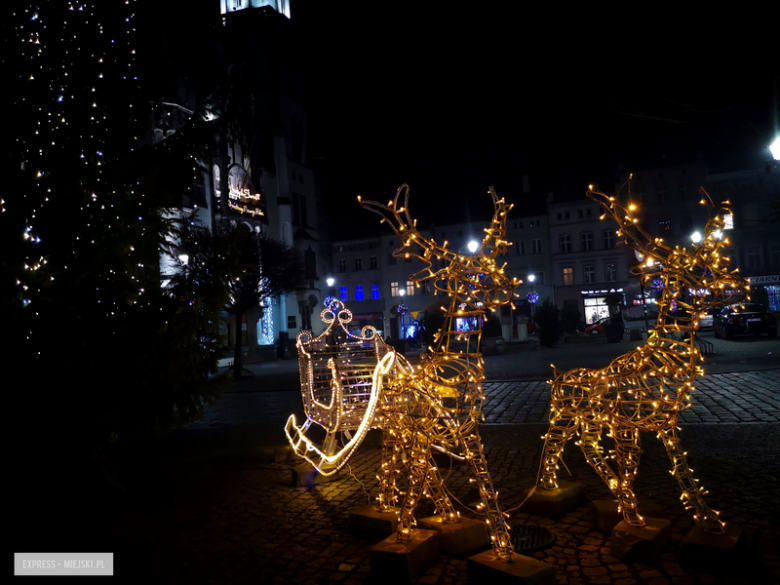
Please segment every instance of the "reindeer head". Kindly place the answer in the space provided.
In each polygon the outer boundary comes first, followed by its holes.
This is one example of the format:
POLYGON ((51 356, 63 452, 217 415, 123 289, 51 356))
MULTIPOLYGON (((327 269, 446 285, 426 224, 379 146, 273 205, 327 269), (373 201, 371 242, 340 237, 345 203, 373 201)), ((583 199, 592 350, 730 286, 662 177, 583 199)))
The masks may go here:
POLYGON ((507 215, 512 206, 497 196, 492 186, 488 189, 493 201, 495 210, 490 227, 485 229, 486 234, 479 249, 472 255, 465 255, 449 249, 446 241, 441 244, 421 235, 409 213, 409 187, 405 184, 397 189, 395 197, 385 205, 375 202, 358 200, 363 207, 381 216, 383 222, 387 221, 401 240, 401 246, 392 253, 397 258, 418 258, 426 267, 408 277, 416 283, 431 278, 436 288, 454 298, 458 306, 465 304, 464 312, 482 312, 495 306, 508 303, 519 282, 504 275, 503 268, 496 265, 496 257, 506 252, 509 242, 505 240, 507 215), (440 259, 444 266, 439 269, 433 263, 440 259))
POLYGON ((701 313, 714 306, 725 305, 741 300, 750 288, 748 283, 740 277, 737 270, 729 271, 729 257, 721 255, 723 248, 730 244, 724 234, 725 218, 730 212, 725 201, 717 209, 707 192, 701 187, 702 199, 699 203, 708 206, 709 218, 702 238, 688 246, 673 248, 665 243, 662 238, 652 238, 640 224, 637 215, 638 207, 631 202, 629 181, 629 203, 625 206, 619 203, 617 198, 590 190, 587 197, 601 204, 605 211, 601 218, 610 217, 620 226, 617 232, 624 247, 633 249, 642 263, 631 271, 647 283, 660 282, 668 299, 691 297, 691 303, 683 303, 694 313, 701 313))

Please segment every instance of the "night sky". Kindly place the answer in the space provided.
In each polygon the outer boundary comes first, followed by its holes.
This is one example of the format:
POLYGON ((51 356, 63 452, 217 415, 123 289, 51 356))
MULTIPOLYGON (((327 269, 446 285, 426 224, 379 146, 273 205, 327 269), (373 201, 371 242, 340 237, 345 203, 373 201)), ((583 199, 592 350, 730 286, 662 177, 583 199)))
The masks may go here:
POLYGON ((724 168, 769 159, 768 145, 777 125, 777 45, 762 30, 761 18, 753 19, 747 29, 737 11, 715 14, 573 13, 556 4, 549 9, 517 10, 518 3, 451 4, 437 10, 418 3, 293 1, 292 18, 306 46, 311 148, 324 159, 327 196, 355 226, 356 233, 365 233, 364 214, 353 201, 356 194, 385 201, 403 181, 412 187, 412 209, 424 224, 463 221, 490 211, 486 188, 491 184, 522 208, 522 175, 529 174, 534 206, 551 190, 559 197, 582 194, 590 181, 612 191, 619 162, 629 169, 692 161, 700 150, 711 168, 724 168))

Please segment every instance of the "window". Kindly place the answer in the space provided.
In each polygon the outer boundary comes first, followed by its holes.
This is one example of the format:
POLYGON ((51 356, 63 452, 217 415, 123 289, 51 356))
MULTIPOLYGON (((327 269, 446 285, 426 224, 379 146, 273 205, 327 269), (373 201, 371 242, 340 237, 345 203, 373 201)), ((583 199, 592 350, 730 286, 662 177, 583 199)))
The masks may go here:
POLYGON ((608 263, 605 267, 605 274, 607 282, 617 282, 617 265, 614 263, 608 263))
POLYGON ((406 293, 409 297, 414 295, 415 286, 413 281, 407 281, 406 284, 406 293))
POLYGON ((388 253, 387 260, 388 265, 395 265, 397 260, 395 256, 391 253, 388 253))
POLYGON ((375 270, 378 268, 377 257, 378 256, 371 256, 370 259, 370 270, 375 270))
POLYGON ((578 210, 578 216, 579 218, 583 218, 583 210, 578 210))
POLYGON ((571 242, 570 235, 566 234, 562 234, 560 237, 560 252, 565 253, 571 252, 571 242))
POLYGON ((780 244, 772 244, 770 247, 771 261, 772 266, 780 266, 780 244))
POLYGON ((603 235, 603 239, 604 249, 610 249, 614 248, 615 244, 615 230, 604 230, 603 235))
POLYGON ((355 258, 354 261, 354 271, 361 271, 362 269, 362 259, 360 258, 355 258))
POLYGON ((371 298, 374 299, 379 299, 380 297, 380 289, 379 284, 375 283, 371 285, 371 298))
POLYGON ((339 271, 340 273, 344 273, 347 271, 346 264, 346 260, 344 259, 340 259, 339 262, 339 271))
POLYGON ((668 198, 669 193, 665 185, 663 185, 659 187, 657 191, 658 195, 658 202, 663 203, 669 201, 669 196, 668 198))
POLYGON ((392 239, 388 241, 389 247, 394 247, 394 242, 392 239))
POLYGON ((288 330, 293 330, 297 329, 297 320, 295 315, 288 315, 287 322, 287 326, 288 330))
POLYGON ((307 312, 301 314, 301 329, 304 330, 311 331, 312 327, 311 322, 311 314, 307 312))
POLYGON ((589 251, 593 249, 592 242, 593 244, 593 237, 591 232, 585 232, 581 234, 581 251, 589 251))
POLYGON ((724 229, 728 230, 729 229, 734 229, 734 218, 733 214, 729 213, 725 215, 724 216, 724 229))
POLYGON ((532 245, 533 253, 536 254, 541 254, 542 252, 542 244, 541 239, 535 239, 533 240, 532 241, 532 245))
POLYGON ((354 300, 356 301, 360 301, 364 300, 364 296, 363 285, 356 285, 355 288, 355 296, 354 300))
POLYGON ((685 200, 688 199, 689 195, 689 184, 687 183, 681 183, 679 188, 680 198, 681 200, 685 200))
POLYGON ((574 271, 572 267, 563 268, 563 285, 574 285, 574 271))
POLYGON ((431 287, 430 280, 427 279, 422 281, 421 286, 421 294, 424 295, 430 295, 431 293, 431 287))
POLYGON ((760 248, 757 246, 748 246, 746 249, 746 254, 747 268, 756 268, 760 267, 761 263, 760 254, 760 248))
POLYGON ((516 254, 517 255, 524 255, 525 253, 524 246, 524 242, 522 241, 517 241, 519 242, 515 242, 516 254))
POLYGON ((399 295, 399 289, 398 282, 391 282, 391 297, 395 297, 399 295))
POLYGON ((559 221, 562 220, 562 215, 559 211, 559 213, 557 213, 557 218, 559 221))
POLYGON ((522 229, 523 229, 523 223, 521 220, 519 223, 519 228, 522 229))
POLYGON ((341 286, 339 290, 340 290, 340 300, 343 301, 348 301, 348 287, 346 286, 341 286))
POLYGON ((533 274, 534 278, 533 284, 537 286, 545 285, 544 284, 544 273, 542 272, 536 272, 532 273, 529 273, 529 276, 533 274))
POLYGON ((567 212, 565 212, 565 219, 570 219, 570 214, 567 210, 567 212))
POLYGON ((595 281, 595 267, 592 265, 585 265, 583 269, 584 283, 587 284, 593 284, 595 281))
POLYGON ((586 212, 587 217, 592 217, 592 209, 588 208, 586 212))

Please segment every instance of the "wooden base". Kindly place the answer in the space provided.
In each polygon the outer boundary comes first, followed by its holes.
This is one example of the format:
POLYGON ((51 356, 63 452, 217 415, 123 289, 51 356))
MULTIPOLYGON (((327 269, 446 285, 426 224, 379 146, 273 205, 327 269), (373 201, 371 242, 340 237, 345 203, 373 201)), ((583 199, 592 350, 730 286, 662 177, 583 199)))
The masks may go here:
POLYGON ((555 567, 533 558, 515 554, 511 562, 503 561, 492 549, 467 558, 467 583, 475 585, 482 585, 486 584, 495 585, 509 584, 514 585, 555 585, 556 581, 555 567))
POLYGON ((396 533, 390 536, 371 549, 371 582, 390 583, 408 583, 420 576, 426 568, 438 560, 440 553, 440 535, 436 530, 413 529, 410 542, 398 542, 396 533))
POLYGON ((464 555, 483 550, 489 547, 488 532, 485 522, 462 517, 459 522, 454 524, 445 523, 441 516, 433 516, 418 521, 419 528, 439 531, 441 538, 441 552, 451 555, 464 555))
POLYGON ((576 482, 558 481, 559 488, 547 490, 540 484, 535 487, 533 493, 520 510, 526 513, 542 515, 548 517, 557 517, 577 508, 585 502, 583 484, 576 482))
POLYGON ((397 529, 398 521, 400 510, 397 509, 393 512, 381 512, 376 505, 368 505, 357 508, 351 510, 349 514, 349 526, 351 531, 361 536, 379 540, 395 534, 397 529))
POLYGON ((741 556, 744 542, 744 534, 740 526, 730 522, 726 524, 724 534, 712 534, 705 531, 698 523, 682 540, 682 553, 686 560, 706 565, 731 564, 741 556))
POLYGON ((612 531, 611 544, 611 550, 612 554, 627 561, 651 563, 657 560, 671 537, 670 521, 664 519, 652 518, 644 518, 646 525, 641 527, 633 526, 624 521, 617 524, 612 531))

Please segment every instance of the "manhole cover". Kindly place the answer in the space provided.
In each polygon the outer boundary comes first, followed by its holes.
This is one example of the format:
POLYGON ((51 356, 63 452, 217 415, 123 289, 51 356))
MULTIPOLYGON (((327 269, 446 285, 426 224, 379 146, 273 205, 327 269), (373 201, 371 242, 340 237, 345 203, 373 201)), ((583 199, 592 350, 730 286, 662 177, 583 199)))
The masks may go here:
POLYGON ((515 551, 520 554, 524 554, 542 550, 554 544, 555 540, 555 536, 549 531, 542 527, 530 525, 520 525, 510 528, 510 538, 515 551))

